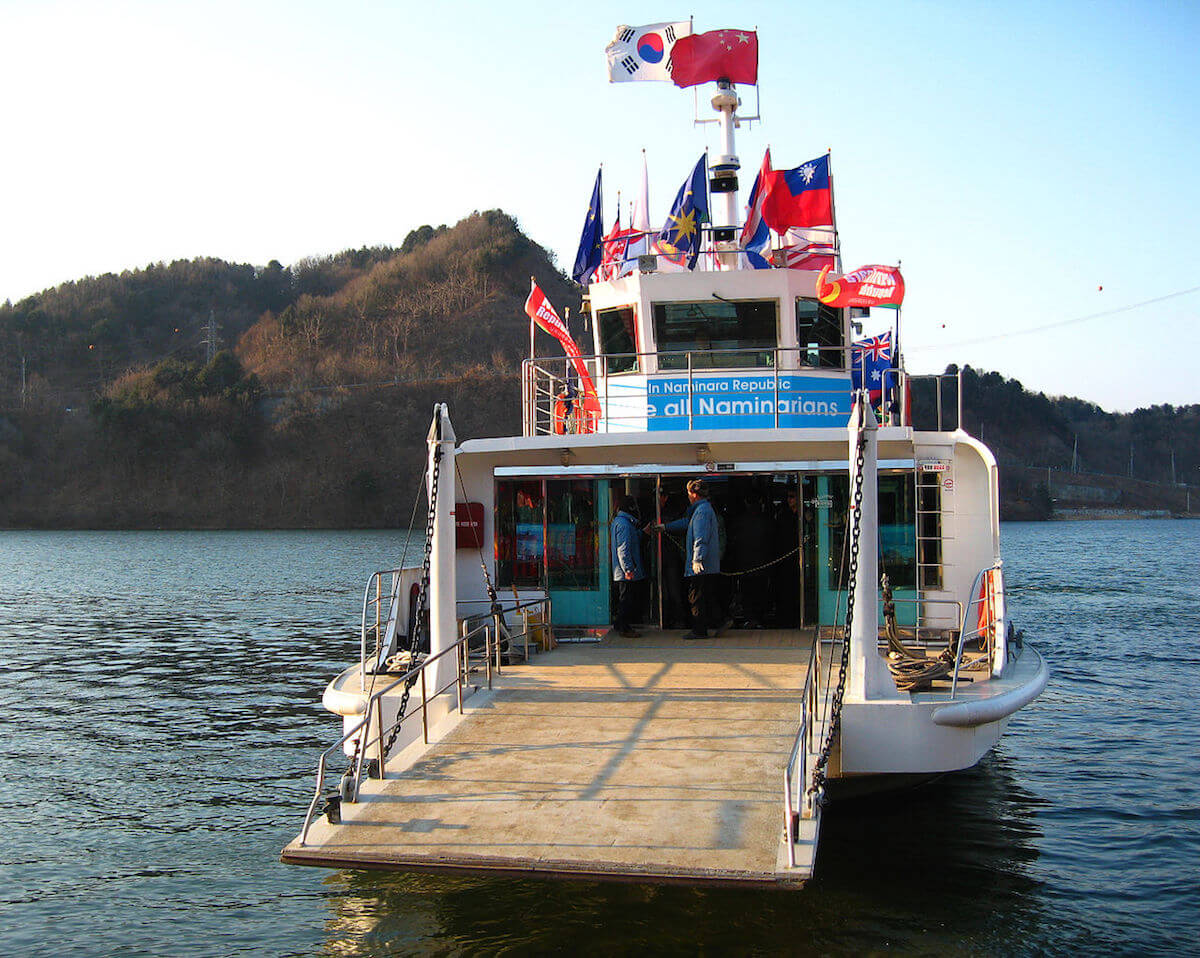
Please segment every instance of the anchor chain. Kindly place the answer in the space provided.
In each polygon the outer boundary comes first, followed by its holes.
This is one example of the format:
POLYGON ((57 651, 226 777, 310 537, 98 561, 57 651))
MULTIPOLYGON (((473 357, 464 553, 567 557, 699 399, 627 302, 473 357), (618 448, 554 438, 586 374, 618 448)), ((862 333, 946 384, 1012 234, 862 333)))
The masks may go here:
POLYGON ((419 637, 423 631, 428 633, 428 600, 431 559, 439 484, 440 469, 443 452, 439 436, 433 450, 433 466, 430 481, 429 505, 419 593, 417 616, 408 644, 409 660, 409 669, 413 671, 405 683, 395 722, 382 752, 384 759, 389 755, 399 733, 401 723, 405 715, 412 689, 419 677, 415 669, 419 637))
POLYGON ((826 770, 834 741, 840 729, 841 714, 845 691, 849 659, 850 642, 858 568, 863 476, 863 469, 865 457, 865 433, 862 427, 862 404, 859 402, 859 428, 856 455, 856 475, 852 509, 854 517, 850 546, 850 556, 847 587, 847 608, 842 643, 838 682, 831 699, 831 708, 829 725, 814 767, 812 782, 807 791, 818 802, 823 802, 827 780, 826 770))

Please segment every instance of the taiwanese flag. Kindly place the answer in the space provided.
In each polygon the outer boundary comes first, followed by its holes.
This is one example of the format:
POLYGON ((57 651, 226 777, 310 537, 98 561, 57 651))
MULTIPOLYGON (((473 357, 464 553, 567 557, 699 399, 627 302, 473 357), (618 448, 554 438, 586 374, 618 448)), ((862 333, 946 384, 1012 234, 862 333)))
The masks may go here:
POLYGON ((671 77, 675 85, 682 87, 694 86, 707 81, 727 80, 733 83, 757 84, 758 51, 757 34, 753 31, 727 29, 682 37, 676 41, 671 52, 671 77))
POLYGON ((829 158, 827 154, 790 170, 773 171, 769 182, 767 195, 763 203, 762 216, 772 230, 781 234, 792 227, 806 228, 833 225, 831 180, 829 158))

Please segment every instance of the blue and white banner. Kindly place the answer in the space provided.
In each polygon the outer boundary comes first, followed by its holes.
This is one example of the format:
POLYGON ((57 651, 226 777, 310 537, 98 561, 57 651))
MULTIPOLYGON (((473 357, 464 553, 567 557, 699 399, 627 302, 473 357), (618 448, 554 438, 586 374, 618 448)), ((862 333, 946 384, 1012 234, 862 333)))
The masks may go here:
POLYGON ((831 377, 784 373, 748 373, 738 375, 694 376, 689 387, 688 377, 650 378, 646 384, 646 411, 648 431, 714 429, 844 427, 852 408, 850 376, 846 375, 831 377))

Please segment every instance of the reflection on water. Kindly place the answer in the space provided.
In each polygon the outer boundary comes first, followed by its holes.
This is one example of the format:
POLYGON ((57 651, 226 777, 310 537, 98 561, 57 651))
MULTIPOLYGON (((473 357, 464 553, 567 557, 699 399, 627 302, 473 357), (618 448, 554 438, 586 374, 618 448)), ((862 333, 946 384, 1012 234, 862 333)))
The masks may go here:
POLYGON ((1188 566, 1200 539, 1196 523, 1140 522, 1004 526, 1008 573, 1018 620, 1050 660, 1053 681, 1037 705, 1016 717, 998 750, 977 768, 907 792, 832 806, 825 820, 816 881, 800 893, 328 871, 279 865, 278 851, 295 834, 311 791, 316 754, 337 732, 318 700, 326 680, 356 654, 360 589, 370 571, 393 564, 402 546, 396 533, 0 533, 0 641, 8 673, 0 691, 0 716, 9 732, 0 742, 0 795, 8 825, 0 835, 0 954, 337 955, 643 950, 658 953, 968 953, 1190 952, 1200 936, 1200 791, 1195 781, 1194 717, 1200 682, 1194 651, 1200 608, 1188 566))

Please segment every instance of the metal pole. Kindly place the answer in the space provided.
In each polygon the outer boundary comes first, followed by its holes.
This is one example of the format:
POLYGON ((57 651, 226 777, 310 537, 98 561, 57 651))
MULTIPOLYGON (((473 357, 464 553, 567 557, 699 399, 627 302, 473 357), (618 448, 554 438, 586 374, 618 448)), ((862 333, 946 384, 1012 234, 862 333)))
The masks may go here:
POLYGON ((963 396, 962 373, 962 368, 960 367, 957 373, 957 418, 956 427, 961 430, 963 427, 963 396))
POLYGON ((691 430, 691 349, 689 349, 688 354, 688 429, 691 430))
POLYGON ((422 702, 422 713, 423 735, 424 743, 428 744, 427 697, 425 675, 426 668, 422 667, 419 672, 421 684, 422 702))
POLYGON ((467 643, 464 642, 458 646, 457 654, 457 674, 456 678, 457 696, 457 706, 460 716, 463 711, 463 686, 466 674, 465 657, 467 643))
POLYGON ((386 760, 386 753, 385 744, 383 740, 383 697, 380 696, 377 707, 377 718, 378 736, 377 745, 379 757, 379 766, 380 778, 383 779, 386 774, 385 764, 386 760))
POLYGON ((774 351, 774 422, 775 428, 779 428, 779 382, 780 352, 778 348, 774 351))

